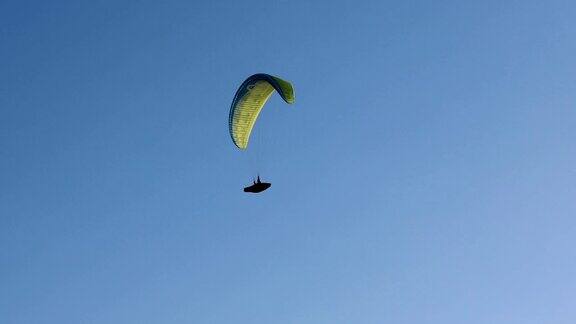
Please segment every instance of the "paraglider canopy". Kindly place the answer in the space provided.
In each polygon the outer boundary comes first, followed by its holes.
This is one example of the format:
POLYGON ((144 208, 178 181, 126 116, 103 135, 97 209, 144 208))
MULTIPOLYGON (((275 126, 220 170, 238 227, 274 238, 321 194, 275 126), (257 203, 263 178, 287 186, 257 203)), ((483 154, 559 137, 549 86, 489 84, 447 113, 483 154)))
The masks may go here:
POLYGON ((275 89, 278 92, 284 101, 289 104, 294 103, 294 90, 291 83, 271 75, 260 73, 248 77, 241 85, 238 89, 232 102, 229 114, 229 130, 232 140, 237 147, 241 149, 247 149, 249 138, 255 123, 261 110, 275 89))

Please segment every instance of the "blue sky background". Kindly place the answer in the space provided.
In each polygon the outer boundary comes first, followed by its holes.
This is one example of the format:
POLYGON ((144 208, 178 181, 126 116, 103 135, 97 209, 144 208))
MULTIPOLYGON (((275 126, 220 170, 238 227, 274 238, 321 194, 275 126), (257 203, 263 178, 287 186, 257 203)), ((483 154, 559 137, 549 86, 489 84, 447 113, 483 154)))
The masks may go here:
POLYGON ((30 323, 396 323, 574 323, 576 319, 576 4, 572 1, 170 1, 3 1, 0 11, 0 323, 30 323), (235 149, 227 132, 228 106, 242 79, 256 72, 270 73, 294 82, 297 104, 286 107, 277 95, 270 100, 255 131, 264 135, 262 169, 274 187, 257 197, 240 192, 255 173, 249 156, 235 149))

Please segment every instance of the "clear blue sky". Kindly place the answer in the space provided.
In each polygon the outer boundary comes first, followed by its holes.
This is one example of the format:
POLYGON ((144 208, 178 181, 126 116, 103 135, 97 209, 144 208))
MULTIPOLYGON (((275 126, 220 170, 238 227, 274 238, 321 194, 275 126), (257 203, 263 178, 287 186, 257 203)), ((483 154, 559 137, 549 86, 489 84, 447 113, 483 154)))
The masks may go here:
POLYGON ((83 323, 262 323, 358 324, 468 323, 574 323, 576 319, 576 4, 572 1, 170 1, 3 1, 0 5, 0 318, 2 324, 83 323), (249 157, 234 148, 227 132, 228 109, 235 90, 244 78, 258 71, 292 80, 296 88, 296 105, 286 107, 277 95, 271 99, 257 128, 266 139, 263 172, 273 188, 256 197, 241 192, 254 174, 249 157))

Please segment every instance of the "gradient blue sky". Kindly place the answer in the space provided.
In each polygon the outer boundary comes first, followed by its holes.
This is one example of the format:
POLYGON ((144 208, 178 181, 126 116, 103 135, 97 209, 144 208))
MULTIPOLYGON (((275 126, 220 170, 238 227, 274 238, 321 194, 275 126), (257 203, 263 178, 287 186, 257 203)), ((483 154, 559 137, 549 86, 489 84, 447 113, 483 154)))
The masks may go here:
POLYGON ((0 5, 0 316, 1 324, 82 323, 326 323, 455 323, 575 323, 576 319, 576 3, 572 1, 178 1, 3 1, 0 5), (237 87, 248 74, 267 72, 294 82, 297 104, 288 107, 276 96, 269 101, 257 130, 266 137, 264 174, 274 187, 258 197, 240 192, 254 173, 250 160, 234 147, 227 132, 228 107, 237 87))

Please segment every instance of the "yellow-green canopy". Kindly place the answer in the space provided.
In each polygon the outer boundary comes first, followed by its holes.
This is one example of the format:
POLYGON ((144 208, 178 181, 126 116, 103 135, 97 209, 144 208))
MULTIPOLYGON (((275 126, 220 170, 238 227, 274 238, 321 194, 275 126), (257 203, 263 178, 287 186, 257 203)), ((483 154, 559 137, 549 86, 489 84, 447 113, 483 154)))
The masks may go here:
POLYGON ((263 107, 272 94, 275 89, 278 92, 284 101, 289 104, 294 103, 294 90, 291 83, 274 76, 266 74, 255 74, 246 79, 238 89, 231 105, 229 116, 229 131, 234 144, 241 149, 246 149, 250 136, 252 130, 260 112, 263 107))

